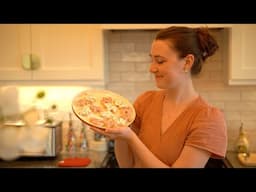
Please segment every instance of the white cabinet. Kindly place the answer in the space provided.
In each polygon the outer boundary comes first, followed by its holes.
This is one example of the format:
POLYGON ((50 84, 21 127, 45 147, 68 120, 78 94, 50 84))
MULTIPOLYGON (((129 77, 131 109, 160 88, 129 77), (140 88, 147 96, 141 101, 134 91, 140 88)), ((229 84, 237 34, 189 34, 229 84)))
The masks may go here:
POLYGON ((230 62, 229 73, 229 84, 232 85, 256 85, 256 24, 236 24, 238 25, 233 25, 230 31, 230 57, 229 64, 230 62))
POLYGON ((39 24, 15 25, 12 24, 8 25, 0 25, 0 80, 98 80, 103 81, 104 77, 103 58, 104 58, 103 47, 103 32, 99 25, 79 24, 39 24))
POLYGON ((32 72, 28 71, 22 69, 22 60, 23 56, 30 53, 31 52, 30 47, 30 33, 28 25, 22 25, 24 24, 19 25, 7 24, 1 24, 0 27, 0 80, 30 80, 32 77, 32 72))
POLYGON ((180 26, 197 27, 202 27, 206 26, 210 28, 225 28, 230 27, 233 25, 231 24, 202 24, 198 23, 198 24, 185 23, 179 24, 175 23, 163 24, 156 24, 152 23, 150 24, 101 24, 102 29, 109 30, 156 30, 172 26, 180 26))

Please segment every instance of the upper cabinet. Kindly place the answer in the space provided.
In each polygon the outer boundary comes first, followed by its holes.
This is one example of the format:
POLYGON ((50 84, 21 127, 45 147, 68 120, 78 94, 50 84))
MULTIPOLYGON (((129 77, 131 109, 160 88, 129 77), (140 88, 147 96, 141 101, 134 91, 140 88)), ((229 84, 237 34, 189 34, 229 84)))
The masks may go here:
POLYGON ((75 24, 35 24, 19 25, 10 24, 6 25, 0 25, 0 80, 98 80, 103 81, 104 77, 103 58, 104 58, 103 47, 103 32, 99 25, 75 24))
POLYGON ((206 26, 209 28, 223 28, 230 27, 233 25, 231 24, 197 24, 185 23, 179 24, 175 23, 163 24, 156 24, 150 23, 152 24, 101 24, 102 29, 109 30, 132 30, 130 29, 137 30, 155 30, 164 28, 172 26, 180 26, 197 27, 202 27, 206 26))
POLYGON ((229 69, 229 84, 232 85, 256 85, 256 51, 255 47, 256 43, 256 24, 236 24, 238 25, 233 25, 230 31, 230 59, 229 64, 230 62, 229 69))
POLYGON ((30 45, 30 32, 29 27, 30 26, 26 25, 1 24, 0 27, 0 80, 29 80, 32 78, 32 74, 30 71, 24 70, 23 71, 22 64, 22 57, 31 52, 30 45))

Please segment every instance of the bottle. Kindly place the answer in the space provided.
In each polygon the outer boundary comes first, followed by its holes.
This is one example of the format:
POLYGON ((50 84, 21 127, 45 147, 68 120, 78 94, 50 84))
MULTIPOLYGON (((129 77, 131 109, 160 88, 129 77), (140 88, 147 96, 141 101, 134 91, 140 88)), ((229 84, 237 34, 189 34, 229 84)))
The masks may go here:
POLYGON ((86 133, 86 127, 83 123, 82 126, 80 134, 80 151, 86 151, 87 150, 87 146, 86 133))
POLYGON ((239 136, 237 141, 236 148, 238 153, 244 153, 249 154, 249 142, 246 136, 246 134, 243 128, 243 124, 242 122, 240 128, 239 132, 239 136))
POLYGON ((75 153, 77 149, 76 148, 76 143, 77 141, 75 131, 72 123, 71 112, 69 115, 69 127, 67 135, 68 139, 67 137, 66 151, 72 154, 76 154, 75 153))

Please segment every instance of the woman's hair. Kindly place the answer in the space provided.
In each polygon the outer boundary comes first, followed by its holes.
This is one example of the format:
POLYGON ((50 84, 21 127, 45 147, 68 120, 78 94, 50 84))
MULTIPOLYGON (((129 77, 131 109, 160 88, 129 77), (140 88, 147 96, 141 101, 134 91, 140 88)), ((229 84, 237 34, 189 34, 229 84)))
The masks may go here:
POLYGON ((181 58, 185 57, 189 54, 193 54, 195 58, 194 64, 193 65, 191 69, 191 74, 194 75, 199 74, 202 68, 202 65, 205 60, 210 56, 214 54, 215 52, 219 47, 216 41, 213 37, 209 32, 207 28, 196 28, 182 27, 173 26, 168 28, 160 30, 157 34, 155 40, 166 40, 170 42, 172 47, 176 50, 181 58))

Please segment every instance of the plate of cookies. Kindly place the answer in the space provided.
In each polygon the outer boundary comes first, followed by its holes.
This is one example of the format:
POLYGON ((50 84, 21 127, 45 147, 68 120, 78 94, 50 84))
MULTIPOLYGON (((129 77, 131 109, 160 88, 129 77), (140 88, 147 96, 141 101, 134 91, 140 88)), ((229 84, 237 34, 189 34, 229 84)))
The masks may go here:
POLYGON ((91 89, 93 90, 86 90, 81 92, 75 96, 72 102, 72 109, 75 115, 83 122, 87 124, 99 128, 104 129, 119 128, 117 127, 129 126, 135 119, 136 113, 134 108, 130 101, 124 97, 118 94, 108 90, 97 90, 91 89))

